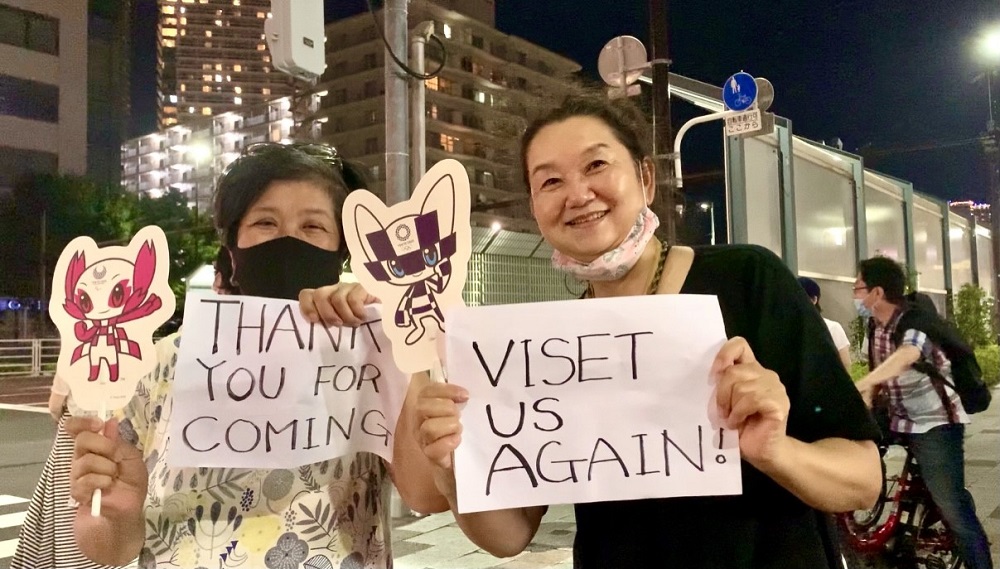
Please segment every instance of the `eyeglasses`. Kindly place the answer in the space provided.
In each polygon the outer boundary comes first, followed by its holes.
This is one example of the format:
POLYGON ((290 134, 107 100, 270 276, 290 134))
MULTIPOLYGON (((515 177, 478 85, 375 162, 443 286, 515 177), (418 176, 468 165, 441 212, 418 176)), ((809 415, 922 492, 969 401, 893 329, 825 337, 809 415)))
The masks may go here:
POLYGON ((856 292, 863 290, 870 290, 870 287, 864 286, 860 286, 862 287, 855 287, 854 286, 853 291, 856 292))

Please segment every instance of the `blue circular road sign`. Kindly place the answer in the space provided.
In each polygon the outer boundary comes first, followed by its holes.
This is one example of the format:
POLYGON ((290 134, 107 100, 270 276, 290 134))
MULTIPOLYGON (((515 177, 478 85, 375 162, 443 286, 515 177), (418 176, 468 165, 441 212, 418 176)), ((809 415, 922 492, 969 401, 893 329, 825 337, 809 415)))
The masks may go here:
POLYGON ((722 88, 723 94, 723 101, 725 105, 729 110, 738 111, 743 111, 751 108, 756 101, 758 89, 754 78, 750 74, 743 72, 739 72, 728 78, 722 88))

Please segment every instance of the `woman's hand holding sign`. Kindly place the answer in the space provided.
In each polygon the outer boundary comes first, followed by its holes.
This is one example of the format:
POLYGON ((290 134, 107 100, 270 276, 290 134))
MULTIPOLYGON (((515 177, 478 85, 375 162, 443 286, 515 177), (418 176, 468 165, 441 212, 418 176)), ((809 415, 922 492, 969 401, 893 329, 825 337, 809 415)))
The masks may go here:
POLYGON ((721 418, 728 427, 738 429, 741 457, 811 507, 828 512, 838 512, 868 508, 877 498, 881 481, 875 445, 870 441, 855 441, 838 438, 829 438, 807 443, 788 436, 786 431, 790 402, 784 386, 776 373, 763 367, 756 359, 746 339, 736 337, 725 343, 713 363, 712 373, 717 379, 716 400, 721 418))
POLYGON ((439 383, 429 383, 420 392, 416 410, 419 422, 416 435, 417 440, 429 461, 439 468, 451 470, 453 466, 452 453, 460 445, 462 428, 458 406, 468 400, 468 392, 463 388, 453 384, 439 383))
POLYGON ((70 492, 73 499, 85 506, 89 506, 95 490, 102 490, 102 516, 91 516, 89 508, 77 508, 75 532, 90 536, 103 536, 104 539, 78 540, 81 550, 95 562, 112 565, 126 565, 137 556, 144 540, 143 506, 147 491, 148 473, 140 451, 120 438, 117 419, 103 422, 94 417, 72 417, 66 421, 66 430, 76 441, 70 476, 70 492), (105 557, 110 552, 100 545, 115 542, 114 558, 105 557))
POLYGON ((740 451, 743 459, 764 472, 779 457, 786 439, 786 427, 790 406, 790 402, 784 387, 776 373, 763 367, 756 359, 751 348, 744 338, 736 337, 725 343, 718 353, 712 367, 712 375, 717 378, 716 399, 721 418, 726 427, 739 430, 740 451))
POLYGON ((303 289, 299 294, 299 301, 302 314, 309 322, 314 323, 322 322, 329 327, 346 325, 355 327, 360 325, 364 322, 365 314, 365 307, 370 304, 378 303, 379 299, 371 295, 360 285, 356 283, 339 283, 334 285, 326 286, 315 289, 303 289))

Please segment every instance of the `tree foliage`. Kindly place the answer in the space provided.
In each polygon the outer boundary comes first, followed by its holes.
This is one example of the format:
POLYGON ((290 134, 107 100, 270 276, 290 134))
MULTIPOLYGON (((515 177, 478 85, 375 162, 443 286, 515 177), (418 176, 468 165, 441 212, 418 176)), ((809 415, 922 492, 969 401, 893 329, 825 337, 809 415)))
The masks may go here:
POLYGON ((197 217, 181 192, 174 190, 157 199, 137 196, 116 185, 101 186, 84 177, 64 175, 39 175, 21 180, 8 195, 0 197, 0 273, 5 277, 0 283, 0 296, 39 298, 43 296, 41 268, 45 266, 44 297, 50 294, 52 272, 60 254, 73 238, 83 235, 89 236, 102 246, 127 244, 132 235, 145 225, 158 225, 166 232, 171 258, 169 280, 178 300, 178 310, 183 305, 184 279, 200 266, 212 260, 218 244, 209 219, 205 216, 197 217), (42 252, 43 226, 45 247, 42 252))

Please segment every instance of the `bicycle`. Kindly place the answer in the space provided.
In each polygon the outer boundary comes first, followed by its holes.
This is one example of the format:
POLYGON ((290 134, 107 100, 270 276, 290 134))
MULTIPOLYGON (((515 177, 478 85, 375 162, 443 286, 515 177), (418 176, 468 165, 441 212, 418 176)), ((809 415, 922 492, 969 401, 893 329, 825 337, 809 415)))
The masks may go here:
POLYGON ((901 441, 895 440, 879 448, 882 457, 883 485, 880 498, 871 509, 844 513, 836 516, 837 526, 841 536, 841 550, 845 569, 887 568, 912 569, 958 569, 963 566, 958 556, 954 536, 943 520, 921 476, 915 458, 901 441), (902 447, 906 453, 902 468, 898 474, 888 475, 885 454, 890 446, 902 447))

